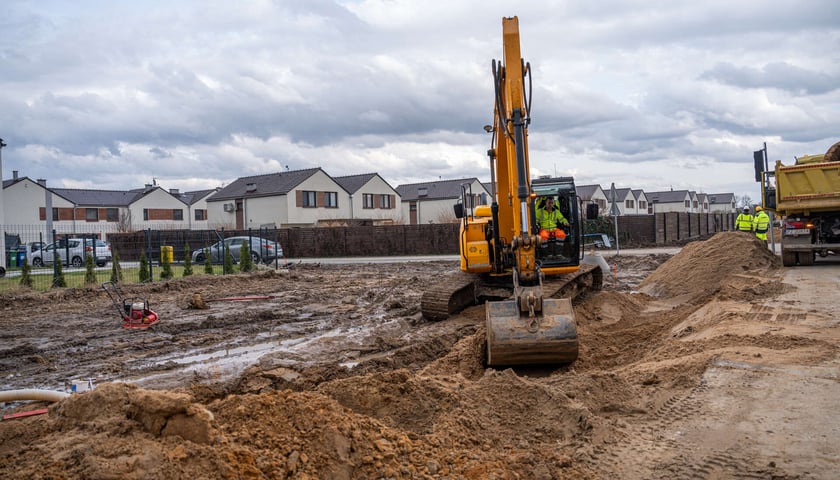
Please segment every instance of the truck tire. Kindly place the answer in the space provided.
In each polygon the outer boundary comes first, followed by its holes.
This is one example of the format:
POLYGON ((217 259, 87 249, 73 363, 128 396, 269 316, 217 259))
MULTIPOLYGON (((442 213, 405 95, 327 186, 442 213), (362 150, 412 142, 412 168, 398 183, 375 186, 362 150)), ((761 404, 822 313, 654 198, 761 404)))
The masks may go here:
POLYGON ((788 267, 792 267, 796 265, 797 257, 796 252, 784 250, 783 249, 781 254, 783 266, 788 267))
POLYGON ((837 142, 828 149, 824 157, 824 161, 829 162, 840 162, 840 142, 837 142))
POLYGON ((811 251, 805 252, 799 252, 798 255, 799 264, 802 266, 812 266, 814 263, 815 252, 811 251))

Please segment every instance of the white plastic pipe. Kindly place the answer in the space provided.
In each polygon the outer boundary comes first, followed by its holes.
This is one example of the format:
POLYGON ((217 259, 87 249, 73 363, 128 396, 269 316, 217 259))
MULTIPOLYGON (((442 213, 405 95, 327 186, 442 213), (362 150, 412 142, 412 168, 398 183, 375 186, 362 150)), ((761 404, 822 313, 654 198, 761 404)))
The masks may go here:
POLYGON ((18 390, 0 391, 0 402, 4 402, 28 400, 37 400, 55 402, 59 401, 69 396, 70 394, 63 392, 49 390, 33 389, 22 389, 18 390))

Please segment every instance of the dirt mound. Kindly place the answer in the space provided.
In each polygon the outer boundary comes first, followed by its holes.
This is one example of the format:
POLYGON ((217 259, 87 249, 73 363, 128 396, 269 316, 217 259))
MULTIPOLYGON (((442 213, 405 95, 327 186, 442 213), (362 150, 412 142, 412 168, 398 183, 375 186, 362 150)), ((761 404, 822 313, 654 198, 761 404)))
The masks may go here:
POLYGON ((690 243, 640 283, 639 291, 657 297, 676 297, 685 296, 684 301, 696 301, 720 291, 733 275, 748 273, 755 276, 760 276, 781 266, 779 258, 767 249, 766 244, 754 236, 736 232, 720 232, 708 240, 690 243))

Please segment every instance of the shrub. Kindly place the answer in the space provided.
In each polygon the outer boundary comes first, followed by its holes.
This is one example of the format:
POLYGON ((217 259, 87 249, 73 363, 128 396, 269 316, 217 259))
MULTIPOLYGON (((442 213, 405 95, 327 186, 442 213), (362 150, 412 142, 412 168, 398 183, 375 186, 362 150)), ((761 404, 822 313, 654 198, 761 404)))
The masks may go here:
POLYGON ((240 257, 239 272, 251 272, 254 268, 254 264, 251 255, 249 247, 249 243, 247 240, 243 240, 241 246, 240 253, 240 257))
POLYGON ((191 251, 189 243, 186 243, 184 249, 184 262, 183 277, 191 276, 193 273, 191 259, 191 251))
POLYGON ((146 283, 151 281, 151 276, 149 272, 149 261, 144 251, 141 250, 140 258, 139 283, 146 283))
POLYGON ((97 279, 95 269, 95 261, 93 255, 86 255, 85 260, 85 272, 84 285, 92 285, 97 283, 97 279))

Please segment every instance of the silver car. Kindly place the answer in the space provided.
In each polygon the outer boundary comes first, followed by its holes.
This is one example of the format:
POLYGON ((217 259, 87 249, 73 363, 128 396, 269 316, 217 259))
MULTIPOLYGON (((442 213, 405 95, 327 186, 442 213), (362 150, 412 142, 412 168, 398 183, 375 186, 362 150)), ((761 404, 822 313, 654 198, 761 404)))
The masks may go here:
POLYGON ((56 257, 61 259, 63 265, 68 265, 76 268, 80 268, 84 266, 85 257, 93 254, 96 266, 103 267, 111 260, 112 255, 109 243, 100 240, 96 240, 75 238, 71 238, 49 244, 45 247, 31 253, 31 262, 34 267, 40 267, 54 263, 56 257))
POLYGON ((242 243, 250 240, 249 247, 251 259, 255 264, 262 262, 269 263, 283 256, 282 247, 276 242, 258 237, 238 236, 227 238, 208 247, 197 250, 192 253, 192 263, 204 263, 209 253, 212 263, 223 263, 225 253, 225 247, 229 249, 234 262, 239 262, 242 243))

